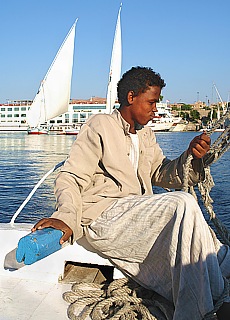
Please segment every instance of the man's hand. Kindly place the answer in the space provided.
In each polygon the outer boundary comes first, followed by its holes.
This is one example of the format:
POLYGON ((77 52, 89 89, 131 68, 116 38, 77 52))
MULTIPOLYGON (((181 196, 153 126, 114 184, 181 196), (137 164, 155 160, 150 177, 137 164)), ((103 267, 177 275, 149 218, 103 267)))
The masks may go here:
POLYGON ((65 242, 72 236, 73 232, 71 228, 61 220, 54 218, 44 218, 34 225, 34 226, 31 230, 32 232, 46 228, 51 227, 55 229, 61 230, 63 233, 63 235, 60 240, 60 244, 62 244, 65 242))
POLYGON ((188 153, 193 155, 195 159, 196 158, 201 158, 210 150, 210 146, 211 140, 209 136, 208 136, 205 132, 200 135, 195 137, 190 143, 188 150, 188 153))

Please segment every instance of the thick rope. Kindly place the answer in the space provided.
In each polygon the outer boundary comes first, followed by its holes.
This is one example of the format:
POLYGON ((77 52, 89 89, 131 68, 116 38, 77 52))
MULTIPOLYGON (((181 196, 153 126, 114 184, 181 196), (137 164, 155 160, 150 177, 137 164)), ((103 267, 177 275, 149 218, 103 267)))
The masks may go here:
MULTIPOLYGON (((201 195, 202 200, 211 220, 215 227, 222 240, 222 242, 230 246, 230 232, 224 224, 217 217, 212 206, 213 200, 210 195, 211 189, 215 185, 210 171, 210 165, 217 161, 225 152, 229 150, 230 146, 230 127, 228 126, 220 136, 214 142, 211 146, 209 151, 203 160, 204 164, 205 179, 197 184, 198 188, 201 195)), ((192 165, 191 163, 194 156, 189 155, 184 165, 183 170, 183 178, 184 176, 182 191, 188 192, 192 193, 197 201, 197 197, 193 187, 189 187, 188 178, 189 180, 189 171, 192 165)), ((223 122, 229 114, 225 115, 225 116, 221 118, 221 122, 223 122)), ((208 134, 212 134, 214 130, 214 127, 208 134)))
MULTIPOLYGON (((115 280, 109 284, 81 283, 75 283, 72 287, 72 291, 65 292, 63 295, 63 299, 70 304, 67 311, 68 318, 72 320, 85 320, 89 319, 96 320, 108 319, 115 320, 169 320, 173 319, 174 308, 172 304, 162 297, 150 290, 143 288, 133 281, 131 281, 126 278, 120 278, 122 279, 115 280)), ((205 315, 204 320, 216 319, 216 313, 223 303, 223 302, 229 291, 229 281, 224 277, 224 290, 220 298, 216 303, 212 311, 205 315)))
MULTIPOLYGON (((201 195, 202 200, 207 211, 216 229, 222 240, 222 242, 230 246, 230 232, 228 229, 217 217, 212 206, 213 200, 210 195, 210 192, 213 186, 215 185, 210 171, 210 165, 217 161, 225 152, 229 150, 230 146, 230 126, 228 126, 218 138, 214 142, 211 146, 209 151, 203 160, 204 164, 205 179, 198 183, 198 189, 201 195)), ((182 190, 186 192, 190 191, 194 196, 198 200, 196 195, 193 187, 189 187, 189 171, 192 165, 193 156, 189 155, 185 164, 183 168, 183 186, 182 190)), ((225 284, 224 292, 215 305, 214 310, 205 316, 205 319, 213 319, 214 314, 220 307, 223 303, 225 298, 229 295, 229 281, 224 278, 225 284)), ((225 115, 220 118, 213 127, 212 130, 208 132, 208 135, 211 135, 220 125, 224 123, 226 119, 230 117, 230 110, 228 110, 225 115)))
MULTIPOLYGON (((204 160, 204 164, 207 166, 216 162, 225 152, 229 150, 230 146, 230 126, 227 126, 220 136, 216 139, 212 145, 211 144, 210 151, 205 155, 204 160)), ((209 135, 211 134, 209 133, 208 133, 209 135)))
POLYGON ((126 278, 120 278, 108 284, 101 285, 93 283, 86 283, 74 284, 71 291, 63 293, 63 299, 70 304, 67 313, 70 320, 85 320, 88 316, 93 320, 100 320, 104 319, 121 320, 139 319, 148 320, 169 320, 173 318, 173 305, 165 299, 152 291, 142 287, 135 282, 131 281, 126 278))

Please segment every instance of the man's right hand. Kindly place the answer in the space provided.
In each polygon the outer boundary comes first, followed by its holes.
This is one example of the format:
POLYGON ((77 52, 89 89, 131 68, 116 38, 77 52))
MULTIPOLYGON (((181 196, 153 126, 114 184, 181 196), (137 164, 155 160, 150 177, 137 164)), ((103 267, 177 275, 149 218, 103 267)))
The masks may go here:
POLYGON ((67 241, 72 236, 73 232, 71 228, 65 223, 62 220, 54 218, 44 218, 37 222, 31 230, 33 232, 37 230, 39 230, 50 227, 56 229, 61 230, 63 233, 63 235, 60 240, 60 244, 62 244, 67 241))

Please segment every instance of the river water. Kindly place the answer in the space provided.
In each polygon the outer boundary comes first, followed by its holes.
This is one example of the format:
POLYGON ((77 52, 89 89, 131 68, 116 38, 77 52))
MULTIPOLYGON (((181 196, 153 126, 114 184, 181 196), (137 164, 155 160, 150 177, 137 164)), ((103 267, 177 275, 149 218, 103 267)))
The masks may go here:
MULTIPOLYGON (((58 163, 66 158, 68 154, 72 144, 76 137, 75 136, 55 135, 29 135, 26 133, 0 133, 0 150, 1 154, 0 161, 0 222, 9 222, 11 218, 35 185, 43 176, 47 172, 58 163)), ((213 206, 216 213, 221 219, 226 226, 230 227, 230 199, 229 195, 230 179, 230 169, 229 165, 230 157, 230 152, 226 152, 211 168, 211 172, 214 179, 215 185, 211 192, 211 196, 214 201, 213 206)), ((54 172, 44 182, 24 208, 16 220, 16 222, 30 222, 34 223, 42 217, 46 217, 51 215, 54 209, 55 199, 53 193, 53 186, 55 174, 54 172)), ((172 159, 180 155, 188 146, 191 139, 199 133, 193 132, 172 132, 168 133, 157 133, 157 139, 166 156, 172 159)), ((211 138, 214 141, 220 133, 214 133, 211 138)), ((201 204, 204 214, 206 213, 201 204)))

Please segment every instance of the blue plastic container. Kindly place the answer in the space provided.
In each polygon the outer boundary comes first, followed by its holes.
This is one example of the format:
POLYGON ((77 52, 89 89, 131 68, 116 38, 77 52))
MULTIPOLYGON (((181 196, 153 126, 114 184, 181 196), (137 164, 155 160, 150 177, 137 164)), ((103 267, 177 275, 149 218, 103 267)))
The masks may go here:
POLYGON ((62 236, 62 231, 51 228, 46 228, 41 230, 37 230, 23 237, 19 240, 18 245, 16 252, 16 259, 18 263, 23 262, 27 265, 33 264, 35 262, 42 259, 47 256, 62 248, 59 241, 62 236))

